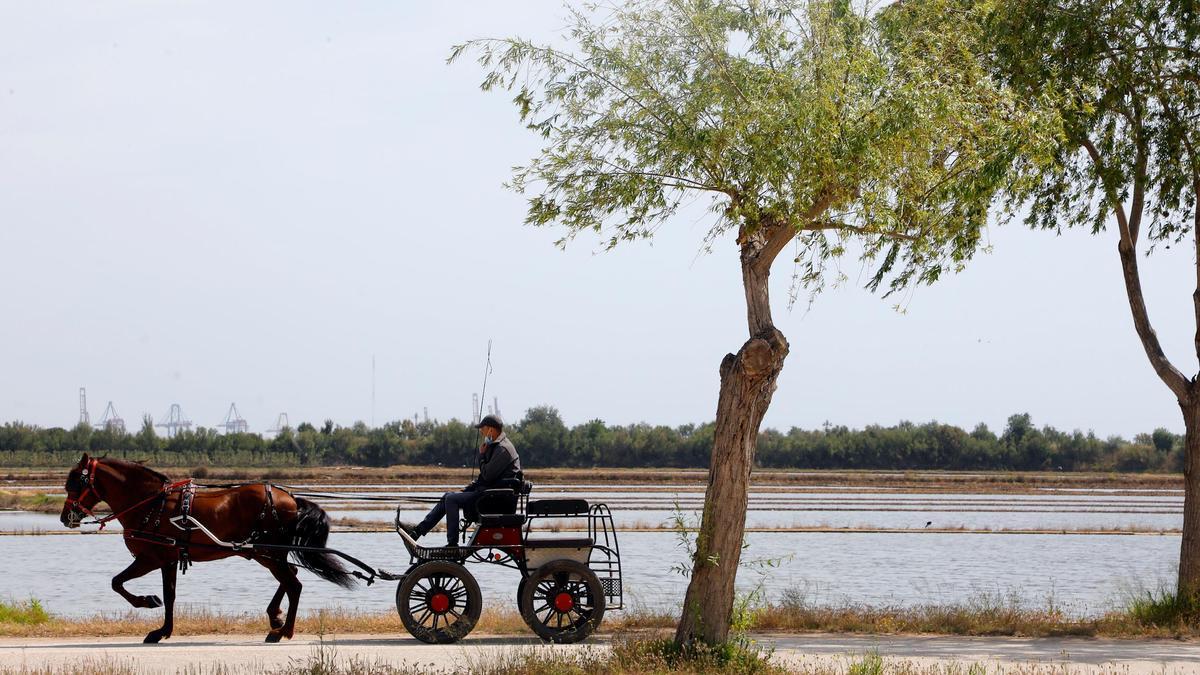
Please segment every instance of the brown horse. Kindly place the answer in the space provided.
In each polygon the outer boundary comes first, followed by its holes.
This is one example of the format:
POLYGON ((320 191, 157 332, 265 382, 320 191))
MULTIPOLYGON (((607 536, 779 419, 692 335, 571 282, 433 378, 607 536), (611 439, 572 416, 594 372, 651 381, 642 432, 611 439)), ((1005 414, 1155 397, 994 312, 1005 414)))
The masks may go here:
MULTIPOLYGON (((329 518, 319 506, 268 484, 249 484, 226 489, 195 491, 189 481, 174 482, 163 474, 133 462, 107 458, 90 458, 86 453, 70 472, 65 486, 67 495, 60 519, 65 526, 75 529, 100 501, 106 502, 114 513, 98 522, 116 518, 124 529, 125 543, 135 561, 112 579, 112 588, 136 608, 164 607, 164 626, 145 635, 145 643, 156 643, 172 634, 177 569, 191 563, 241 556, 259 563, 268 569, 281 584, 266 609, 271 629, 265 638, 268 643, 293 636, 301 585, 287 550, 238 550, 216 543, 199 525, 223 542, 250 542, 267 545, 324 548, 329 532, 329 518), (123 583, 160 569, 163 583, 163 596, 136 596, 125 590, 123 583), (286 593, 289 604, 286 620, 281 619, 281 601, 286 593)), ((331 555, 323 551, 291 551, 297 563, 325 579, 349 589, 355 580, 331 555)))

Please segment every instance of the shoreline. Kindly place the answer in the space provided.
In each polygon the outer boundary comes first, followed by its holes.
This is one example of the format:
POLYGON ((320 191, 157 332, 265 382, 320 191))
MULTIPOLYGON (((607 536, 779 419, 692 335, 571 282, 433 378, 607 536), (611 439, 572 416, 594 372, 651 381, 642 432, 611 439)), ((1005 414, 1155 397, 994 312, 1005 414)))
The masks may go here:
MULTIPOLYGON (((1110 495, 1127 489, 1141 495, 1156 492, 1182 494, 1183 474, 1040 471, 1036 472, 915 470, 804 470, 756 469, 751 477, 751 487, 761 489, 806 487, 814 490, 837 491, 849 488, 886 489, 890 492, 923 491, 1044 494, 1047 490, 1094 491, 1110 495)), ((298 467, 168 467, 151 464, 174 478, 194 475, 198 483, 302 481, 307 484, 338 483, 347 485, 384 484, 380 489, 413 489, 404 483, 462 485, 474 477, 475 469, 419 466, 364 467, 344 466, 298 467)), ((666 489, 687 484, 701 489, 707 484, 707 469, 639 468, 552 468, 532 468, 525 473, 535 485, 562 484, 574 487, 592 485, 611 491, 614 485, 638 486, 630 490, 644 491, 645 486, 657 484, 666 489)), ((71 466, 28 468, 0 468, 0 490, 15 483, 59 488, 71 466)))

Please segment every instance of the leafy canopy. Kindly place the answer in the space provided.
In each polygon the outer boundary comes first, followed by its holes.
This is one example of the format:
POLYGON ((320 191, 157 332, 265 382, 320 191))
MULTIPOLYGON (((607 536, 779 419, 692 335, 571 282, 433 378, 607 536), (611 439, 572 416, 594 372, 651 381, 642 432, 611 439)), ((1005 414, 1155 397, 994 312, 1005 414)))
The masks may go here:
POLYGON ((986 3, 994 72, 1022 95, 1051 107, 1060 120, 1059 142, 1051 161, 1041 166, 1032 190, 1016 196, 1032 204, 1029 219, 1031 225, 1052 229, 1083 225, 1100 232, 1121 204, 1129 204, 1129 214, 1117 213, 1123 236, 1136 245, 1143 211, 1148 214, 1147 237, 1152 242, 1176 243, 1195 227, 1197 186, 1200 182, 1197 127, 1200 122, 1200 20, 1194 0, 995 0, 986 3))
POLYGON ((454 47, 451 62, 470 50, 485 70, 482 89, 511 89, 522 121, 545 139, 541 154, 515 170, 511 187, 529 194, 527 222, 534 225, 561 224, 567 231, 560 244, 583 232, 598 232, 607 247, 646 237, 696 194, 709 194, 716 217, 705 243, 735 229, 743 249, 758 230, 784 227, 797 237, 798 279, 815 294, 825 283, 825 263, 852 250, 873 264, 869 287, 901 288, 912 281, 931 283, 946 269, 957 269, 975 252, 996 190, 1006 186, 1015 157, 1039 125, 1020 103, 994 83, 973 55, 982 25, 969 12, 945 13, 954 3, 937 0, 909 2, 880 11, 843 0, 631 0, 622 4, 571 11, 566 47, 541 45, 517 38, 477 40, 454 47))

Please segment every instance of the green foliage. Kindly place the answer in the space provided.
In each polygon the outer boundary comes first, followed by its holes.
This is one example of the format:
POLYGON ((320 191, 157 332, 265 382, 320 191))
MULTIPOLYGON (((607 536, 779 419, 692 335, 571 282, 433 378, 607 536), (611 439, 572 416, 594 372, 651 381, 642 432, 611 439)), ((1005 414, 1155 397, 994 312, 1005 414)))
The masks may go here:
POLYGON ((41 604, 35 597, 25 601, 0 601, 0 623, 5 623, 27 625, 37 625, 47 623, 50 617, 41 604))
POLYGON ((727 673, 741 675, 750 675, 782 673, 787 671, 771 663, 769 651, 748 640, 738 639, 715 645, 696 642, 681 646, 671 640, 660 639, 616 643, 613 648, 614 660, 620 664, 634 666, 637 672, 650 672, 727 673))
MULTIPOLYGON (((829 424, 820 429, 763 430, 759 436, 755 461, 767 468, 848 469, 889 469, 1182 471, 1183 438, 1162 428, 1128 441, 1118 437, 1102 439, 1090 433, 1035 426, 1028 414, 1012 415, 999 437, 982 424, 969 433, 959 427, 933 422, 918 425, 906 421, 890 427, 872 425, 860 430, 829 424)), ((147 461, 156 466, 198 468, 193 475, 200 478, 208 466, 269 467, 324 465, 388 466, 397 464, 460 467, 474 464, 478 434, 459 420, 419 422, 403 420, 372 429, 365 426, 331 427, 329 434, 304 424, 268 440, 256 434, 219 434, 207 429, 184 432, 170 439, 139 433, 134 435, 34 427, 17 422, 0 425, 0 466, 63 466, 75 463, 84 449, 95 454, 147 461)), ((676 428, 644 424, 608 425, 598 419, 568 428, 555 408, 539 405, 506 430, 517 446, 525 467, 708 467, 714 424, 684 425, 676 428)), ((685 520, 675 523, 678 532, 689 533, 695 525, 685 520)))
POLYGON ((1142 208, 1150 214, 1146 231, 1150 242, 1175 243, 1194 230, 1197 178, 1200 172, 1196 119, 1200 112, 1200 24, 1195 3, 1188 0, 989 0, 987 23, 993 72, 1012 87, 1057 117, 1058 142, 1050 160, 1038 167, 1039 179, 1029 191, 1015 194, 1016 201, 1030 201, 1029 224, 1048 229, 1077 226, 1102 231, 1119 204, 1129 202, 1130 233, 1136 244, 1142 208))
POLYGON ((1195 625, 1200 622, 1200 598, 1193 595, 1181 594, 1161 587, 1158 591, 1149 591, 1130 599, 1127 610, 1131 617, 1143 626, 1171 628, 1181 625, 1195 625))
POLYGON ((877 650, 871 650, 855 661, 850 664, 846 674, 850 675, 883 675, 886 671, 884 662, 877 650))
MULTIPOLYGON (((536 225, 561 224, 567 231, 560 244, 584 232, 596 232, 607 247, 650 236, 687 201, 706 195, 716 216, 707 243, 734 229, 742 246, 761 232, 779 228, 786 240, 798 236, 798 281, 814 293, 824 287, 826 265, 851 249, 872 266, 869 285, 897 289, 911 282, 932 283, 946 270, 958 270, 976 249, 992 198, 1008 184, 1015 158, 1038 126, 1022 101, 996 85, 979 61, 964 57, 981 39, 980 23, 961 12, 940 12, 937 23, 904 9, 875 12, 872 5, 839 0, 775 0, 757 3, 630 0, 606 9, 599 21, 587 10, 572 10, 564 48, 517 39, 478 40, 454 47, 450 61, 472 52, 485 72, 482 89, 510 89, 521 121, 543 138, 542 153, 514 172, 511 187, 530 196, 526 222, 536 225)), ((929 2, 943 9, 955 3, 929 2)))

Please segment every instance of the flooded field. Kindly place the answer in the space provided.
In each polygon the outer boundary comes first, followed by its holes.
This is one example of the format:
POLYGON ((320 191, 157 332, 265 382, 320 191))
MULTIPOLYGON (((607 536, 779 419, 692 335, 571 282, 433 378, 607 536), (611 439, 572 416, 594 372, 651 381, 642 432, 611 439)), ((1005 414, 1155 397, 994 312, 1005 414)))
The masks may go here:
MULTIPOLYGON (((1052 601, 1074 616, 1103 612, 1132 590, 1153 587, 1172 578, 1179 547, 1179 536, 848 533, 786 533, 750 533, 746 557, 779 559, 782 563, 765 576, 746 569, 738 577, 743 592, 761 584, 767 600, 779 600, 789 591, 801 593, 810 602, 838 604, 848 602, 887 605, 963 603, 982 594, 1001 595, 1028 606, 1043 606, 1052 601)), ((130 559, 120 536, 100 535, 56 536, 23 535, 0 538, 0 596, 40 598, 49 611, 70 616, 128 609, 108 587, 110 577, 125 567, 130 559)), ((630 532, 620 536, 628 604, 634 608, 676 608, 681 600, 687 579, 671 569, 685 557, 671 532, 630 532)), ((225 612, 262 612, 276 585, 270 575, 257 564, 240 559, 196 564, 179 581, 179 602, 225 612)), ((302 608, 335 607, 390 611, 394 606, 395 581, 346 591, 301 572, 305 585, 302 608)), ((384 533, 334 533, 329 544, 393 572, 404 570, 408 558, 397 536, 384 533)), ((488 605, 515 607, 517 572, 487 565, 472 565, 488 605)), ((160 593, 160 581, 155 573, 127 585, 136 594, 160 593)))
MULTIPOLYGON (((987 594, 1033 607, 1054 603, 1077 617, 1099 613, 1121 602, 1130 593, 1171 581, 1178 556, 1182 493, 1169 490, 1028 490, 1013 494, 922 492, 793 486, 754 488, 749 501, 748 526, 760 528, 830 528, 841 532, 752 532, 746 557, 781 561, 767 576, 747 569, 738 576, 743 592, 760 586, 767 600, 778 601, 790 593, 821 604, 903 605, 960 603, 987 594), (1142 534, 1017 534, 1000 532, 1023 529, 1130 532, 1142 534), (931 530, 988 530, 997 534, 925 531, 931 530), (863 528, 891 529, 901 532, 854 532, 863 528)), ((119 535, 37 536, 63 532, 56 515, 0 511, 0 548, 0 597, 37 597, 53 612, 70 615, 127 609, 108 588, 108 580, 130 561, 119 535)), ((611 505, 620 529, 628 605, 634 608, 676 608, 682 597, 687 578, 674 570, 686 557, 673 531, 628 531, 668 526, 675 512, 692 517, 704 498, 701 487, 670 485, 545 485, 535 490, 534 498, 571 495, 611 505)), ((195 565, 180 582, 180 602, 227 612, 261 612, 276 586, 266 570, 242 559, 195 565)), ((401 492, 386 485, 322 484, 301 489, 337 495, 317 499, 334 517, 387 525, 394 516, 395 502, 407 496, 434 496, 454 486, 420 485, 401 492), (353 501, 356 495, 387 498, 383 501, 353 501)), ((389 611, 394 605, 395 582, 345 591, 305 574, 304 609, 336 606, 389 611)), ((397 536, 384 532, 334 532, 329 544, 393 573, 405 569, 408 558, 397 536)), ((488 604, 514 607, 517 572, 502 568, 474 565, 488 604)), ((154 575, 129 584, 136 593, 158 593, 159 580, 154 575)), ((424 505, 408 503, 402 513, 413 520, 424 513, 424 505)))

